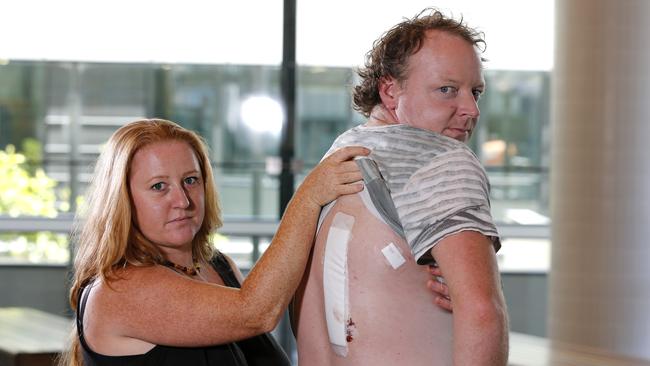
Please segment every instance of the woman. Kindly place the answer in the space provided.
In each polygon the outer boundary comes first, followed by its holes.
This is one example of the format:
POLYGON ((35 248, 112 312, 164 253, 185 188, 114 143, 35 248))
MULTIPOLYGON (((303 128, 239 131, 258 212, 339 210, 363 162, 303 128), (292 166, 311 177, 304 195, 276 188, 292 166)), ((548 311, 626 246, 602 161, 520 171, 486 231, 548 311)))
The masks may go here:
POLYGON ((272 243, 257 263, 239 289, 227 286, 237 286, 242 276, 230 259, 212 249, 209 234, 221 225, 220 211, 206 146, 196 134, 168 121, 153 119, 135 121, 120 128, 111 136, 98 161, 78 233, 74 280, 70 295, 71 306, 77 313, 77 326, 71 350, 61 363, 75 365, 160 365, 173 364, 214 365, 288 364, 286 357, 270 337, 250 338, 270 331, 276 326, 301 278, 312 243, 321 206, 343 194, 356 193, 362 189, 360 173, 351 158, 357 155, 368 155, 366 148, 347 148, 322 161, 305 179, 289 204, 272 243))

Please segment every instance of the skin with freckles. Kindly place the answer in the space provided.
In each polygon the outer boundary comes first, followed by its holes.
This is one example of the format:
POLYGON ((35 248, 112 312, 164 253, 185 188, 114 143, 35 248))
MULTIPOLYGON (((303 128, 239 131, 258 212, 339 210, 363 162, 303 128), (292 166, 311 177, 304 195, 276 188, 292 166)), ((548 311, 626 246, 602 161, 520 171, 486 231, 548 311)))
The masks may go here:
POLYGON ((134 154, 129 182, 135 216, 134 222, 144 236, 159 246, 169 260, 184 266, 191 266, 191 258, 183 258, 178 253, 187 251, 200 227, 204 216, 204 195, 203 180, 198 161, 194 152, 187 143, 179 141, 152 143, 134 154))
MULTIPOLYGON (((311 248, 321 206, 343 195, 362 191, 361 174, 352 158, 369 154, 370 150, 360 147, 344 147, 323 160, 306 176, 289 203, 271 243, 239 288, 225 287, 223 280, 210 263, 212 251, 201 251, 210 245, 208 235, 222 223, 207 149, 197 135, 169 121, 157 119, 133 121, 121 127, 111 136, 97 163, 88 199, 87 219, 83 225, 75 261, 75 280, 71 294, 71 304, 76 311, 82 290, 87 300, 80 318, 84 343, 75 329, 72 347, 60 364, 83 365, 82 350, 92 359, 94 353, 105 356, 144 355, 158 346, 183 347, 201 357, 202 351, 271 331, 275 328, 302 276, 311 248), (165 260, 190 269, 196 262, 201 268, 191 273, 166 265, 165 260)), ((226 257, 237 276, 242 279, 232 261, 226 257)))
MULTIPOLYGON (((302 275, 310 248, 321 206, 342 194, 359 192, 364 187, 356 182, 362 177, 351 157, 370 153, 366 148, 350 147, 336 152, 319 164, 304 180, 291 201, 270 246, 243 282, 241 289, 223 287, 223 280, 208 263, 202 262, 200 274, 191 277, 163 266, 127 266, 119 271, 120 278, 109 283, 99 279, 91 289, 83 318, 85 339, 94 352, 112 356, 142 354, 161 344, 183 347, 201 347, 227 343, 272 330, 277 324, 302 275)), ((166 259, 185 266, 192 266, 192 242, 204 218, 204 181, 195 151, 186 142, 169 140, 149 144, 138 150, 131 161, 129 183, 135 227, 150 241, 163 252, 166 259)))

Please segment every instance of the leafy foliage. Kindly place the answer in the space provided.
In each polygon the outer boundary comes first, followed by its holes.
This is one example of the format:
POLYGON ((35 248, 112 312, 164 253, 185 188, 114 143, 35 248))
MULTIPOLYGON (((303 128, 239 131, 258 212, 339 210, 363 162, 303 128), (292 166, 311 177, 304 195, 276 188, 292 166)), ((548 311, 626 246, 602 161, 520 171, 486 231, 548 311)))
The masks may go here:
POLYGON ((0 150, 0 195, 0 214, 7 214, 13 217, 23 215, 55 217, 57 213, 56 208, 56 197, 54 189, 56 185, 56 181, 48 177, 41 168, 37 168, 32 174, 24 167, 26 160, 25 155, 16 152, 13 145, 8 145, 4 151, 0 150))
MULTIPOLYGON (((14 145, 8 145, 4 150, 0 150, 0 215, 7 215, 12 217, 23 216, 34 216, 55 217, 57 213, 56 181, 46 175, 42 168, 30 165, 26 156, 16 151, 14 145)), ((32 261, 67 261, 68 257, 67 240, 65 235, 55 234, 47 232, 36 232, 27 234, 19 234, 3 233, 0 237, 0 257, 8 257, 14 259, 22 259, 32 261)), ((25 144, 27 153, 33 158, 40 158, 40 147, 31 142, 25 144)))

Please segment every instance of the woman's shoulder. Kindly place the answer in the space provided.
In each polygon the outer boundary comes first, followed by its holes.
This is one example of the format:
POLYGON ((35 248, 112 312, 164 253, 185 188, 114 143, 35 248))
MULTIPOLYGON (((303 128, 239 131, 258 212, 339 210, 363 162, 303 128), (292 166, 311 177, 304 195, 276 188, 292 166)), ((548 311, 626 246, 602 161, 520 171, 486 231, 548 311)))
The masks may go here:
POLYGON ((140 292, 145 291, 153 285, 159 284, 174 278, 174 273, 168 269, 160 265, 148 265, 134 266, 132 265, 114 270, 111 274, 103 278, 96 279, 92 284, 92 296, 101 301, 107 301, 113 299, 120 300, 125 296, 129 296, 134 291, 140 292))
POLYGON ((154 266, 132 269, 120 269, 114 278, 98 278, 83 289, 81 306, 84 308, 82 321, 85 340, 92 351, 102 355, 122 352, 122 347, 126 347, 138 354, 150 350, 153 345, 130 336, 125 338, 124 334, 133 334, 133 327, 137 325, 142 315, 138 308, 138 304, 142 304, 142 296, 147 290, 141 279, 143 273, 157 271, 154 266), (139 290, 135 290, 139 286, 143 287, 139 290))

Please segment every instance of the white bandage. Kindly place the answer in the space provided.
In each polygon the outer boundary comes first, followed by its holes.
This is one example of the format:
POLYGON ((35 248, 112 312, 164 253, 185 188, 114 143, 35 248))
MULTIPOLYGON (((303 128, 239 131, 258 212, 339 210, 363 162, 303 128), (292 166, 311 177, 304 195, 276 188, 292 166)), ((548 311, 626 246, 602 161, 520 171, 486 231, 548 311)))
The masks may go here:
POLYGON ((325 247, 323 281, 325 313, 329 339, 335 353, 341 356, 347 356, 347 350, 348 322, 350 318, 349 311, 347 265, 347 253, 350 234, 355 221, 352 216, 339 212, 335 216, 330 226, 325 247))
POLYGON ((406 261, 406 260, 399 249, 395 244, 391 242, 385 247, 381 251, 384 256, 393 269, 397 269, 403 265, 406 261))

